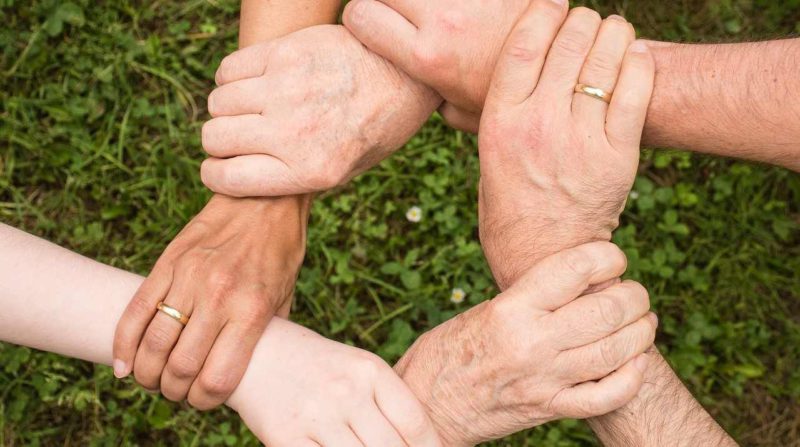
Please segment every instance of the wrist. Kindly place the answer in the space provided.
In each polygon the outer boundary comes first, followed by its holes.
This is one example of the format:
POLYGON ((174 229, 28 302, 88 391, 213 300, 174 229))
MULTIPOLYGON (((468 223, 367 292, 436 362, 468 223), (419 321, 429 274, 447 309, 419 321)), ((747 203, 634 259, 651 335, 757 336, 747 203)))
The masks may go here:
MULTIPOLYGON (((485 254, 496 282, 501 291, 505 290, 517 281, 520 276, 546 257, 561 251, 591 242, 610 241, 613 229, 617 227, 617 221, 603 225, 599 219, 590 223, 582 220, 552 219, 544 219, 539 216, 517 220, 513 228, 481 228, 489 235, 496 235, 498 239, 492 238, 482 239, 485 254)), ((560 214, 566 216, 570 214, 560 214)))

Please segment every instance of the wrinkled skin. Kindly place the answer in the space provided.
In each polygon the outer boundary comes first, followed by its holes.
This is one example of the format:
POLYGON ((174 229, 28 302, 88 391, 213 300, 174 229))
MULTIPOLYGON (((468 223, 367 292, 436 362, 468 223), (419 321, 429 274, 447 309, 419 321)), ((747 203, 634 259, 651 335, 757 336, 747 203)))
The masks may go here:
POLYGON ((202 164, 203 183, 216 192, 234 196, 273 196, 323 191, 340 185, 384 159, 403 145, 422 125, 440 101, 437 95, 364 47, 342 26, 327 25, 308 28, 272 42, 256 45, 237 51, 224 59, 217 73, 218 88, 211 93, 208 106, 213 119, 204 125, 202 139, 204 148, 212 157, 202 164))
POLYGON ((447 102, 440 111, 454 127, 476 132, 494 69, 506 38, 520 16, 530 4, 530 0, 354 0, 349 3, 344 12, 343 21, 350 31, 369 48, 387 59, 412 76, 435 89, 447 102))
POLYGON ((657 320, 649 310, 648 294, 641 285, 631 282, 616 284, 601 292, 580 296, 590 286, 606 282, 621 275, 626 265, 624 256, 616 246, 602 241, 559 253, 543 260, 509 289, 491 301, 485 302, 424 334, 407 352, 395 368, 426 407, 446 445, 466 446, 501 437, 560 418, 583 418, 601 415, 621 407, 634 397, 641 386, 648 359, 644 353, 654 341, 657 320))
POLYGON ((640 141, 654 78, 654 63, 650 53, 629 51, 634 38, 633 28, 622 18, 613 16, 603 21, 596 12, 583 8, 574 8, 561 26, 565 11, 548 0, 535 0, 522 27, 508 38, 506 56, 500 64, 484 110, 479 137, 479 147, 482 177, 479 194, 479 216, 481 240, 486 257, 501 288, 511 284, 520 273, 548 254, 589 241, 609 240, 617 224, 638 169, 640 141), (573 91, 579 81, 615 92, 610 104, 573 91))
POLYGON ((602 22, 595 12, 580 7, 567 14, 567 6, 546 0, 534 0, 508 39, 491 84, 479 136, 482 178, 480 190, 480 229, 485 255, 504 294, 432 330, 415 343, 396 368, 426 406, 447 445, 462 446, 496 438, 561 417, 592 417, 615 410, 635 396, 641 384, 656 326, 655 316, 646 315, 641 286, 617 279, 625 270, 618 250, 607 242, 579 245, 588 241, 609 239, 635 175, 641 132, 654 78, 653 58, 640 46, 629 46, 633 39, 632 27, 619 17, 602 22), (578 81, 592 84, 609 91, 617 90, 610 104, 573 92, 578 81), (558 366, 564 344, 574 343, 586 350, 558 366), (600 265, 609 266, 602 274, 592 274, 600 265), (574 304, 579 310, 570 318, 574 304))

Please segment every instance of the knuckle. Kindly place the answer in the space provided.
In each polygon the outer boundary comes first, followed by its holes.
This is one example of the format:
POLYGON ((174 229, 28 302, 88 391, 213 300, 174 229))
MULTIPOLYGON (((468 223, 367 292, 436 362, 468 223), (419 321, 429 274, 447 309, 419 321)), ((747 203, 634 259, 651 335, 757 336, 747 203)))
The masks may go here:
POLYGON ((573 30, 568 30, 562 32, 562 33, 554 44, 555 50, 567 57, 582 57, 587 49, 589 39, 588 39, 585 31, 573 30))
POLYGON ((430 429, 429 423, 424 413, 420 411, 410 411, 412 412, 407 412, 402 415, 402 419, 398 424, 400 427, 401 434, 407 439, 412 440, 423 438, 430 429))
POLYGON ((598 12, 592 9, 585 7, 581 6, 573 9, 570 14, 573 17, 578 20, 585 21, 589 23, 593 23, 598 24, 602 22, 602 18, 598 12))
POLYGON ((641 284, 635 281, 626 281, 621 284, 625 289, 625 299, 629 301, 633 304, 641 304, 636 306, 637 309, 641 308, 644 312, 650 308, 650 299, 648 290, 641 284))
POLYGON ((435 19, 434 19, 437 25, 436 29, 445 32, 448 37, 452 37, 469 29, 470 21, 466 15, 460 10, 454 8, 452 9, 446 9, 436 15, 435 19))
POLYGON ((221 269, 214 269, 207 274, 206 284, 213 290, 227 290, 236 285, 237 281, 237 275, 232 271, 221 269))
POLYGON ((146 333, 143 343, 146 350, 150 352, 156 352, 158 353, 170 351, 174 341, 174 337, 171 331, 162 325, 158 324, 154 324, 146 333))
POLYGON ((141 317, 150 316, 155 313, 155 306, 144 296, 137 294, 131 301, 128 308, 129 312, 133 315, 137 317, 141 317))
POLYGON ((426 71, 436 71, 445 67, 446 65, 446 58, 443 52, 440 51, 437 47, 429 45, 417 45, 412 52, 412 57, 415 63, 426 71))
POLYGON ((196 377, 202 367, 202 361, 193 356, 182 353, 176 353, 171 356, 166 368, 169 373, 176 378, 181 379, 188 379, 196 377))
POLYGON ((175 261, 176 276, 180 274, 189 275, 196 273, 201 269, 205 261, 205 257, 198 249, 190 249, 179 256, 175 261))
POLYGON ((359 360, 354 363, 353 367, 358 378, 365 383, 370 383, 377 379, 381 371, 385 369, 385 363, 379 356, 366 352, 361 354, 359 360))
POLYGON ((630 33, 631 27, 628 21, 623 17, 615 14, 608 17, 603 21, 603 28, 610 28, 612 32, 616 33, 620 33, 622 35, 626 35, 630 33))
POLYGON ((328 391, 333 399, 337 401, 347 399, 352 399, 358 391, 357 380, 351 377, 332 378, 328 383, 327 386, 328 391))
POLYGON ((616 369, 619 365, 621 354, 619 346, 610 339, 604 339, 599 346, 600 361, 604 371, 610 371, 616 369))
POLYGON ((519 62, 526 65, 541 59, 544 55, 541 49, 537 46, 531 44, 532 40, 530 39, 531 31, 524 29, 517 32, 510 42, 508 44, 506 52, 510 60, 519 62))
MULTIPOLYGON (((606 75, 611 74, 615 75, 619 71, 619 67, 621 60, 617 56, 606 50, 597 50, 592 53, 591 57, 587 60, 585 68, 590 75, 606 75)), ((610 88, 610 85, 601 85, 602 88, 610 88)), ((592 79, 591 82, 595 82, 597 81, 592 79)))
POLYGON ((540 13, 547 15, 549 19, 554 20, 563 20, 562 18, 570 7, 567 5, 563 5, 558 2, 541 2, 537 10, 540 13))
POLYGON ((600 320, 608 331, 612 331, 617 329, 624 323, 625 317, 625 310, 620 306, 620 302, 616 298, 609 294, 600 294, 595 299, 595 304, 600 320))
POLYGON ((564 253, 563 262, 564 268, 570 273, 582 278, 591 275, 595 268, 595 261, 593 257, 589 256, 582 250, 570 250, 564 253))
POLYGON ((248 328, 258 328, 265 327, 267 321, 272 314, 272 308, 264 298, 246 300, 249 304, 246 309, 246 312, 241 313, 241 321, 244 326, 248 328))
POLYGON ((205 374, 201 374, 198 380, 198 384, 202 393, 208 396, 219 398, 223 398, 229 396, 235 389, 237 382, 235 378, 232 374, 220 373, 209 373, 205 374))

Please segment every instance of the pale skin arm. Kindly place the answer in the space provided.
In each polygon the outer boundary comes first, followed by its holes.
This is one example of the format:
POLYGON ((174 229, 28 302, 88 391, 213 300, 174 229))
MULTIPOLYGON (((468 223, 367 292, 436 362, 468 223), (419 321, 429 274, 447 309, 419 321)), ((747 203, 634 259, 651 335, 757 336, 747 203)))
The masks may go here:
MULTIPOLYGON (((112 362, 112 342, 116 324, 131 297, 143 281, 142 277, 92 260, 6 225, 0 223, 0 246, 3 254, 0 258, 0 283, 4 284, 0 292, 0 340, 91 362, 110 366, 112 362)), ((277 325, 288 324, 283 320, 275 319, 277 325)))
MULTIPOLYGON (((389 365, 370 353, 328 340, 309 330, 280 318, 274 318, 257 342, 251 363, 246 366, 244 377, 225 403, 237 412, 245 423, 261 441, 268 445, 314 447, 325 445, 362 445, 375 447, 389 445, 439 446, 437 436, 421 405, 389 365)), ((143 281, 142 277, 99 263, 0 223, 0 309, 0 340, 106 365, 112 364, 112 343, 115 327, 128 301, 143 281)))

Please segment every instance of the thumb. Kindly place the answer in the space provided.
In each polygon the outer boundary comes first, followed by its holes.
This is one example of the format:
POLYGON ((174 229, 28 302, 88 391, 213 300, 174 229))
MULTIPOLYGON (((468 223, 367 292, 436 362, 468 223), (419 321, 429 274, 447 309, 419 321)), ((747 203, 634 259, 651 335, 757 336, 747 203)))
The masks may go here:
POLYGON ((595 242, 565 250, 543 259, 527 272, 502 295, 523 296, 538 310, 553 311, 569 303, 585 293, 590 286, 602 283, 621 276, 626 271, 627 263, 625 255, 616 245, 608 242, 595 242))

